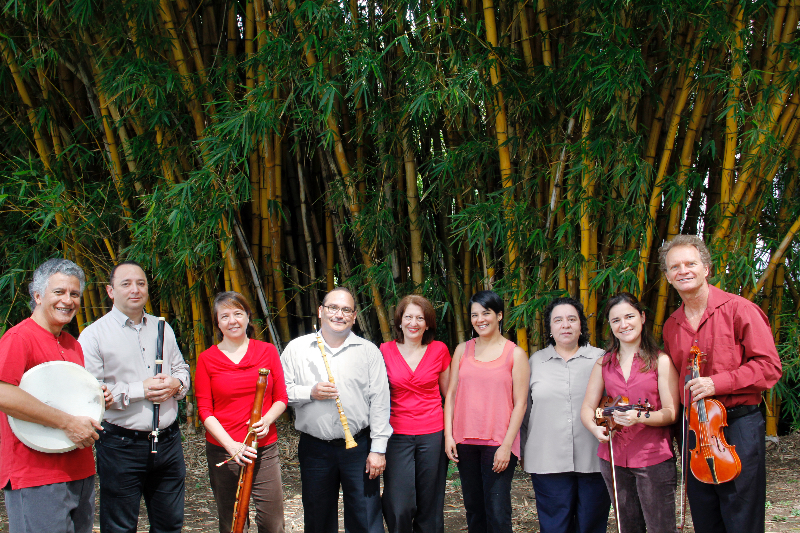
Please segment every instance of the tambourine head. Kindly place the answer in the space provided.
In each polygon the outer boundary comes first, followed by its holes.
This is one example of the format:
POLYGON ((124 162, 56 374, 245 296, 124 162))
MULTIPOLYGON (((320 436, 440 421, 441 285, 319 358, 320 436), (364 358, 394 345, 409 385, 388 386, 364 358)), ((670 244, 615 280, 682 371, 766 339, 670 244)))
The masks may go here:
MULTIPOLYGON (((88 416, 99 422, 102 421, 105 409, 103 390, 97 380, 82 366, 66 361, 53 361, 40 364, 28 370, 21 379, 19 387, 44 403, 74 416, 88 416)), ((16 419, 8 416, 9 426, 22 443, 35 450, 46 453, 65 453, 77 447, 62 430, 45 426, 35 423, 16 419)))

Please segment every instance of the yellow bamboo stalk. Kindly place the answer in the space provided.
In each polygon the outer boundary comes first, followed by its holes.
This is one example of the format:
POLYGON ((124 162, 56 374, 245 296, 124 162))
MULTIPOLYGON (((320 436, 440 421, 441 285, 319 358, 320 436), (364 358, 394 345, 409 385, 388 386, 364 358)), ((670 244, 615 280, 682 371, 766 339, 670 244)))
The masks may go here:
POLYGON ((727 106, 725 128, 725 144, 722 169, 720 192, 720 208, 724 212, 729 204, 734 180, 735 155, 738 142, 737 135, 738 128, 735 116, 735 109, 739 104, 740 86, 742 74, 742 67, 743 55, 745 54, 741 32, 743 27, 743 9, 741 5, 735 3, 733 16, 734 28, 734 45, 731 52, 732 58, 731 84, 727 106))
POLYGON ((533 53, 531 43, 530 31, 527 14, 527 10, 526 6, 529 0, 517 0, 517 18, 519 19, 520 29, 520 42, 526 67, 529 74, 532 73, 534 64, 533 61, 533 53))
MULTIPOLYGON (((500 170, 502 185, 505 191, 503 202, 507 218, 513 215, 514 208, 514 184, 511 176, 512 170, 510 150, 508 144, 508 126, 503 93, 499 86, 501 80, 499 67, 500 59, 494 51, 498 46, 495 12, 493 0, 484 0, 483 7, 487 39, 492 48, 490 55, 492 62, 490 69, 490 79, 495 92, 493 104, 495 121, 494 121, 500 164, 500 170)), ((518 275, 514 277, 513 288, 515 306, 523 304, 521 295, 525 290, 520 284, 522 265, 518 263, 518 250, 515 238, 516 231, 508 230, 507 239, 508 268, 511 273, 517 268, 518 275)), ((527 330, 523 327, 517 326, 517 343, 527 354, 528 350, 527 330)))
MULTIPOLYGON (((679 169, 677 183, 677 188, 682 188, 686 181, 692 162, 692 156, 694 152, 694 146, 701 121, 708 112, 711 101, 707 90, 700 90, 695 102, 684 139, 683 145, 679 160, 679 169)), ((659 280, 659 285, 653 329, 654 336, 659 339, 666 316, 668 289, 668 284, 665 277, 661 276, 659 280)), ((670 209, 670 216, 667 229, 667 240, 670 240, 678 234, 682 208, 681 202, 675 202, 670 209)))
POLYGON ((691 74, 699 57, 700 47, 695 42, 694 51, 686 69, 681 69, 678 82, 679 92, 673 106, 673 110, 658 169, 653 181, 653 186, 648 207, 648 214, 641 248, 637 274, 640 295, 644 291, 647 269, 654 236, 657 213, 660 206, 664 180, 676 139, 681 114, 685 106, 692 88, 693 75, 691 74))
MULTIPOLYGON (((755 169, 761 167, 753 163, 757 154, 767 135, 771 133, 774 126, 780 116, 786 96, 788 87, 784 85, 777 89, 770 99, 765 113, 759 125, 757 138, 748 151, 742 158, 745 162, 744 167, 741 172, 731 195, 731 200, 724 212, 715 232, 712 241, 719 242, 726 238, 732 219, 736 214, 742 199, 755 173, 755 169)), ((790 70, 797 69, 797 61, 793 61, 790 70)))
POLYGON ((793 239, 795 235, 800 229, 800 217, 798 217, 785 236, 777 250, 773 254, 767 268, 758 281, 756 285, 745 294, 746 299, 753 300, 755 296, 761 289, 774 272, 778 266, 784 259, 783 255, 793 239))
MULTIPOLYGON (((350 166, 347 160, 344 146, 337 122, 333 115, 329 114, 326 120, 328 129, 334 142, 334 155, 343 180, 345 184, 351 215, 356 223, 356 235, 362 258, 362 262, 368 273, 372 268, 374 263, 370 254, 371 252, 366 246, 358 224, 360 212, 357 190, 353 183, 350 166)), ((388 343, 391 339, 391 329, 388 315, 376 282, 369 275, 369 283, 373 299, 373 303, 378 319, 383 339, 388 343)), ((317 64, 316 55, 305 36, 305 32, 300 19, 296 16, 296 5, 294 0, 287 0, 287 6, 293 18, 295 26, 301 39, 304 43, 304 49, 308 66, 313 67, 317 64)))
POLYGON ((553 67, 553 62, 549 31, 549 23, 547 17, 547 5, 546 0, 538 0, 537 5, 537 18, 541 32, 542 52, 543 64, 547 67, 553 67))
POLYGON ((593 172, 594 164, 588 153, 588 137, 592 122, 592 115, 588 106, 583 110, 581 139, 582 149, 581 148, 583 162, 582 181, 583 196, 580 209, 580 251, 583 259, 580 268, 579 288, 580 300, 588 315, 587 320, 592 344, 596 344, 596 314, 591 313, 592 296, 590 292, 592 253, 592 241, 596 239, 591 221, 588 207, 590 199, 593 193, 593 172))
POLYGON ((281 242, 281 219, 279 209, 282 196, 281 187, 282 175, 282 138, 279 134, 267 135, 269 141, 270 137, 274 142, 273 148, 274 152, 273 158, 275 162, 273 180, 274 201, 276 207, 270 214, 270 232, 272 256, 273 279, 275 287, 276 305, 278 312, 278 322, 281 336, 285 343, 291 339, 288 320, 288 313, 282 269, 281 242))

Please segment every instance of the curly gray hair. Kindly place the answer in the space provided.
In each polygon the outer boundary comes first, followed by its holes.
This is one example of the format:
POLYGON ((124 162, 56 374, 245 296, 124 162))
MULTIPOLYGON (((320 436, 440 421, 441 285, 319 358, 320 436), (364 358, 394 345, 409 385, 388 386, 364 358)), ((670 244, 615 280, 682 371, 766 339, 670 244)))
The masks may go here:
POLYGON ((58 273, 78 278, 80 285, 80 292, 83 293, 85 286, 86 278, 83 270, 76 264, 70 260, 58 258, 54 258, 47 261, 41 265, 34 271, 33 278, 29 286, 29 293, 31 297, 30 307, 32 311, 36 308, 35 294, 43 295, 51 276, 58 273))
POLYGON ((692 235, 677 235, 671 240, 663 244, 659 249, 658 253, 660 269, 663 273, 667 272, 666 258, 669 251, 673 248, 679 246, 693 246, 698 250, 701 260, 710 270, 713 266, 710 252, 703 240, 700 237, 692 235))

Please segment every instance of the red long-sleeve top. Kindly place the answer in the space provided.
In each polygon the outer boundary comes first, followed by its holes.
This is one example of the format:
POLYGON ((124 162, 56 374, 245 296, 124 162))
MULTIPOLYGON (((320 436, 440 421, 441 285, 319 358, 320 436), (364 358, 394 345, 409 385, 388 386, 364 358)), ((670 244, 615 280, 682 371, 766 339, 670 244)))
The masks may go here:
POLYGON ((663 332, 664 347, 680 373, 681 384, 685 383, 690 348, 695 344, 708 358, 700 370, 701 376, 710 377, 715 385, 715 398, 728 408, 744 405, 759 405, 761 398, 761 392, 773 386, 780 379, 782 368, 767 317, 757 305, 741 297, 709 285, 708 303, 696 332, 689 324, 682 305, 666 320, 663 332))
MULTIPOLYGON (((233 439, 242 443, 247 435, 254 399, 259 368, 270 369, 262 407, 262 414, 267 412, 274 403, 278 401, 288 405, 288 400, 283 371, 277 350, 273 344, 251 339, 246 354, 238 364, 234 363, 214 345, 199 355, 194 380, 199 416, 203 422, 208 416, 214 416, 233 439)), ((277 431, 274 422, 270 427, 266 438, 258 440, 258 447, 269 445, 277 441, 277 431)), ((206 432, 207 441, 218 446, 222 445, 206 432)))

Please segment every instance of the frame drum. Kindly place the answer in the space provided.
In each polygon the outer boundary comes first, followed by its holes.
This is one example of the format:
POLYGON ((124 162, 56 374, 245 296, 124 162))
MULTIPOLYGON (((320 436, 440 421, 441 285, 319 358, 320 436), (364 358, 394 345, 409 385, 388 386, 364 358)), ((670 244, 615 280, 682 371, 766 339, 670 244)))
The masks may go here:
MULTIPOLYGON (((20 382, 19 387, 47 405, 75 416, 88 416, 101 423, 105 410, 104 396, 101 385, 86 369, 75 363, 64 361, 52 361, 37 365, 24 373, 20 382)), ((8 420, 10 427, 19 440, 32 449, 47 453, 61 453, 71 451, 77 447, 62 430, 45 426, 35 423, 21 420, 8 416, 8 420)))

